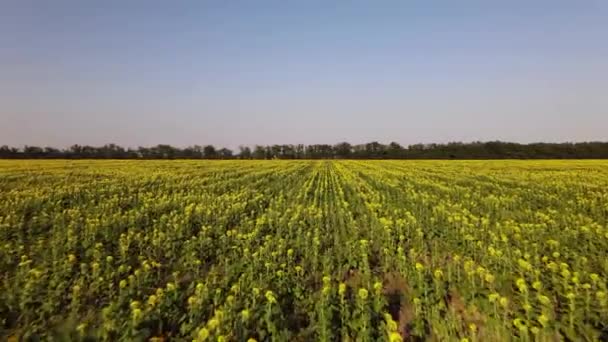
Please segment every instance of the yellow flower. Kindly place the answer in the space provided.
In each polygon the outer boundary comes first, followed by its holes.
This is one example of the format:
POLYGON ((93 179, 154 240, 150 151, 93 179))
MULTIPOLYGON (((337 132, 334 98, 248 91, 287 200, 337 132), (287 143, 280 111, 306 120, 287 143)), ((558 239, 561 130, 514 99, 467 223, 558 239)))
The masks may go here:
POLYGON ((200 341, 204 341, 208 338, 210 334, 208 330, 205 328, 201 328, 199 331, 198 336, 198 340, 200 341))
POLYGON ((550 298, 544 295, 540 295, 539 293, 538 298, 539 302, 544 305, 549 305, 551 302, 550 298))
POLYGON ((340 296, 344 296, 344 295, 346 291, 346 284, 344 283, 340 283, 339 286, 338 292, 340 296))
POLYGON ((546 315, 542 314, 538 317, 538 322, 544 327, 546 327, 548 322, 549 322, 549 318, 546 315))
POLYGON ((386 313, 384 316, 387 326, 387 330, 392 332, 393 331, 397 331, 398 327, 396 322, 395 322, 390 314, 386 313))
POLYGON ((171 292, 175 290, 176 288, 175 284, 171 282, 170 282, 168 283, 167 283, 166 287, 168 292, 171 292))
POLYGON ((368 291, 367 290, 362 288, 358 290, 358 297, 363 300, 367 299, 368 295, 368 291))
POLYGON ((276 303, 276 298, 273 292, 269 290, 265 294, 265 296, 269 303, 273 304, 276 303))
POLYGON ((550 259, 546 256, 544 256, 540 259, 544 262, 546 262, 550 259))
POLYGON ((208 321, 207 325, 211 331, 212 331, 218 327, 219 325, 219 321, 218 319, 214 317, 208 321))
POLYGON ((516 285, 521 293, 525 293, 527 292, 527 288, 526 281, 522 278, 518 278, 516 281, 516 285))
POLYGON ((157 296, 153 295, 150 295, 148 299, 148 305, 153 306, 155 306, 157 304, 157 300, 158 300, 157 296))
POLYGON ((521 331, 524 332, 528 330, 527 326, 525 321, 519 318, 517 318, 513 320, 513 325, 521 331))
POLYGON ((424 270, 424 266, 420 263, 416 263, 415 265, 415 269, 419 272, 423 271, 424 270))
POLYGON ((249 319, 250 315, 250 314, 249 310, 245 309, 241 311, 241 316, 244 321, 247 321, 249 319))
POLYGON ((389 341, 392 342, 399 342, 403 341, 403 340, 400 334, 396 332, 391 332, 389 336, 389 341))
POLYGON ((83 335, 87 326, 87 324, 86 323, 82 323, 78 325, 76 329, 77 329, 78 332, 82 335, 83 335))
POLYGON ((132 310, 132 318, 134 322, 138 322, 142 319, 143 315, 143 314, 141 310, 142 309, 136 308, 132 310))
POLYGON ((508 306, 509 302, 508 298, 504 297, 501 297, 499 300, 499 304, 504 308, 506 308, 508 306))
POLYGON ((70 263, 74 263, 76 260, 76 256, 73 254, 69 254, 68 256, 68 260, 70 263))
POLYGON ((551 255, 556 259, 560 257, 560 253, 559 252, 555 252, 551 255))
POLYGON ((485 281, 491 284, 492 283, 495 281, 495 277, 492 274, 488 273, 485 276, 485 281))
POLYGON ((194 306, 198 303, 198 300, 196 296, 190 296, 187 301, 189 306, 193 307, 194 306))
POLYGON ((518 262, 519 266, 523 269, 527 271, 531 270, 532 266, 530 263, 523 259, 519 259, 518 262))
POLYGON ((303 272, 303 268, 302 267, 298 265, 299 266, 295 266, 295 270, 297 274, 301 274, 303 272))

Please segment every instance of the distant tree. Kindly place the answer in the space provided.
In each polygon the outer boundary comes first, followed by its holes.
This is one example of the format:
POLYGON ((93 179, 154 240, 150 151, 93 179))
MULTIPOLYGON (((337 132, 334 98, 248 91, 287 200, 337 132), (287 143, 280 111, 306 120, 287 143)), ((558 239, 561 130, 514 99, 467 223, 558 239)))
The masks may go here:
POLYGON ((136 154, 137 153, 138 158, 149 159, 151 155, 150 149, 145 147, 140 147, 142 146, 138 147, 136 154))
POLYGON ((316 144, 314 145, 309 145, 306 149, 307 153, 307 157, 313 159, 318 159, 333 158, 334 155, 333 146, 326 144, 316 144))
POLYGON ((299 144, 294 147, 294 157, 297 159, 302 159, 306 157, 306 149, 304 145, 303 144, 299 144))
POLYGON ((0 147, 0 158, 13 158, 17 156, 18 151, 6 145, 4 145, 0 147))
POLYGON ((266 150, 264 146, 260 145, 256 145, 254 148, 253 154, 252 155, 254 159, 265 159, 266 157, 266 150))
POLYGON ((242 159, 251 159, 252 157, 252 153, 251 149, 247 146, 245 146, 241 145, 240 147, 239 145, 239 158, 242 159))
POLYGON ((370 158, 374 159, 377 158, 382 158, 384 155, 385 150, 386 152, 386 146, 383 145, 376 141, 375 141, 365 144, 366 158, 370 158))
POLYGON ((189 146, 178 152, 179 159, 180 158, 196 159, 202 157, 202 154, 200 152, 200 145, 198 149, 194 146, 189 146))
POLYGON ((359 144, 352 146, 352 157, 356 159, 359 159, 366 158, 367 153, 366 150, 366 145, 364 144, 359 144))
POLYGON ((199 145, 194 145, 192 148, 194 157, 197 158, 203 158, 204 154, 203 147, 199 145))
POLYGON ((203 152, 204 158, 208 159, 212 159, 217 157, 217 152, 214 146, 212 145, 207 145, 203 148, 203 152))
POLYGON ((216 153, 223 159, 228 159, 232 158, 233 154, 232 150, 226 148, 222 148, 216 153))
POLYGON ((50 147, 46 146, 48 147, 45 147, 43 153, 46 158, 59 158, 63 156, 63 155, 62 151, 56 148, 50 147))
POLYGON ((268 159, 273 159, 282 158, 282 147, 279 145, 275 145, 277 144, 273 145, 268 147, 267 148, 268 159))
POLYGON ((501 143, 497 141, 493 141, 491 142, 486 142, 484 145, 485 150, 487 157, 491 158, 492 157, 497 157, 505 155, 505 153, 504 144, 501 143))
POLYGON ((405 157, 405 151, 404 149, 399 143, 395 142, 391 142, 388 146, 386 152, 387 150, 387 155, 388 157, 393 159, 397 159, 405 157))
MULTIPOLYGON (((520 159, 557 158, 608 159, 608 142, 558 143, 540 143, 522 144, 498 141, 465 143, 459 142, 452 142, 445 144, 414 144, 405 148, 396 142, 391 142, 387 146, 375 141, 370 143, 354 145, 344 142, 333 145, 322 144, 304 145, 276 145, 266 146, 256 145, 253 151, 248 147, 240 146, 239 158, 269 159, 273 158, 290 159, 294 158, 327 159, 332 158, 421 159, 487 159, 516 158, 520 159)), ((115 144, 107 144, 100 147, 84 145, 73 145, 64 151, 51 147, 26 146, 20 149, 5 145, 0 147, 0 158, 121 158, 163 159, 186 158, 192 159, 205 158, 233 158, 233 152, 226 148, 216 149, 213 145, 188 147, 183 149, 164 144, 151 147, 139 147, 135 150, 127 149, 115 144)))
POLYGON ((104 147, 96 148, 95 154, 99 155, 96 157, 106 158, 110 158, 119 159, 124 157, 125 155, 125 149, 122 147, 112 143, 102 146, 104 147))
POLYGON ((336 157, 346 159, 351 157, 352 153, 352 146, 350 143, 346 142, 342 142, 337 144, 332 148, 336 157))
POLYGON ((35 146, 29 146, 25 145, 23 153, 26 158, 39 158, 44 156, 44 151, 42 148, 35 146))
POLYGON ((154 150, 155 155, 156 155, 163 159, 173 159, 177 156, 178 149, 177 149, 170 145, 162 144, 160 144, 155 147, 155 152, 154 150))
POLYGON ((73 145, 66 151, 65 151, 68 156, 72 158, 81 158, 82 151, 82 147, 80 145, 76 144, 74 145, 73 145))
POLYGON ((308 145, 306 148, 306 157, 310 159, 317 159, 321 158, 321 155, 319 145, 308 145))
POLYGON ((296 154, 295 149, 296 148, 292 145, 283 145, 281 146, 282 154, 282 158, 285 159, 294 159, 296 154))

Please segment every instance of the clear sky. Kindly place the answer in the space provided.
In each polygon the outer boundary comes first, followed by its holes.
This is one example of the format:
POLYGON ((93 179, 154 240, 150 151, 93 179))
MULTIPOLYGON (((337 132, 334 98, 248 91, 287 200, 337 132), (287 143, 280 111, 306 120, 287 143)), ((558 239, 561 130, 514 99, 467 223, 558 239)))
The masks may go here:
POLYGON ((523 142, 608 140, 608 1, 486 1, 125 1, 1 0, 0 11, 0 144, 66 147, 74 143, 99 145, 111 142, 132 147, 165 143, 181 146, 211 144, 236 148, 239 144, 367 142, 373 140, 402 143, 495 140, 523 142))

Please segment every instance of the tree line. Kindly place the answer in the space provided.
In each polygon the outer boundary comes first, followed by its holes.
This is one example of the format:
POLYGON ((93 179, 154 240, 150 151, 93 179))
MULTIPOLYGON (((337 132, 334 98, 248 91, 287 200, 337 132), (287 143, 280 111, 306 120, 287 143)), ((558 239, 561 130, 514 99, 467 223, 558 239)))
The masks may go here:
POLYGON ((21 148, 10 147, 5 145, 0 147, 0 158, 11 159, 167 159, 608 159, 608 142, 556 143, 539 143, 523 144, 497 141, 464 143, 454 142, 443 144, 418 144, 403 146, 395 142, 384 144, 375 141, 364 144, 353 144, 342 142, 337 144, 257 145, 252 148, 248 146, 240 146, 237 153, 227 148, 218 148, 212 145, 201 146, 197 145, 183 148, 162 144, 151 147, 125 148, 112 143, 99 147, 83 145, 74 145, 66 149, 60 149, 52 147, 25 146, 21 148))

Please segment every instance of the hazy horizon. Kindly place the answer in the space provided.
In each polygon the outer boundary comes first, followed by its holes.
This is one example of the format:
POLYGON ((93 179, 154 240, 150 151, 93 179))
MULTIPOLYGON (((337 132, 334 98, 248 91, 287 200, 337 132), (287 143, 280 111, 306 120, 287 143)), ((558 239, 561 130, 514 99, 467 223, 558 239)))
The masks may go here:
POLYGON ((0 3, 0 144, 66 147, 75 144, 100 146, 110 142, 127 147, 167 144, 181 146, 210 144, 232 148, 242 145, 337 143, 344 140, 353 143, 397 141, 402 144, 484 141, 549 142, 606 141, 608 124, 608 19, 608 3, 597 1, 516 1, 498 4, 483 1, 445 2, 354 2, 350 3, 302 2, 147 2, 9 1, 0 3))

